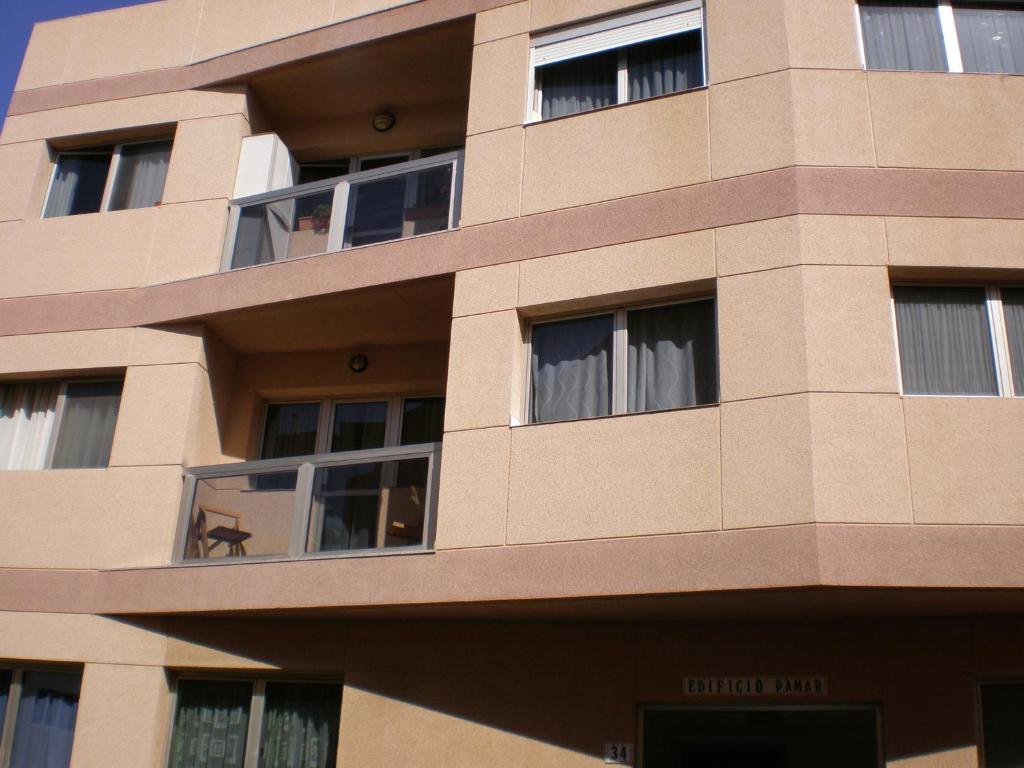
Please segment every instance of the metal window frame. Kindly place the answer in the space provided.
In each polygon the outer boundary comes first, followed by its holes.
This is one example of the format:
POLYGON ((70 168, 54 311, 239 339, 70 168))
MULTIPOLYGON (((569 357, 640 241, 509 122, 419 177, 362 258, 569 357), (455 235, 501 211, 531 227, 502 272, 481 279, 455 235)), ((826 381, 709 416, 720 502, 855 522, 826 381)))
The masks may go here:
MULTIPOLYGON (((164 755, 161 765, 170 767, 179 700, 179 687, 182 682, 192 680, 210 682, 249 683, 251 690, 249 702, 249 719, 246 731, 246 741, 242 768, 259 768, 262 757, 260 753, 267 694, 265 689, 271 684, 316 685, 336 686, 339 690, 339 710, 344 697, 344 677, 330 678, 321 676, 299 677, 288 675, 264 677, 253 677, 242 674, 235 676, 226 675, 219 671, 208 674, 190 672, 182 674, 172 672, 172 679, 169 700, 169 721, 165 732, 164 755)), ((340 740, 340 718, 337 724, 337 735, 340 740)), ((0 768, 5 768, 5 764, 0 761, 0 768)))
POLYGON ((1010 356, 1001 294, 1002 288, 1014 288, 1019 287, 1012 283, 1004 284, 957 282, 911 281, 901 280, 890 282, 890 314, 898 381, 898 392, 901 397, 928 398, 1012 398, 1017 396, 1014 391, 1012 361, 1010 356), (988 323, 988 335, 997 390, 995 394, 905 393, 904 386, 895 295, 895 288, 949 288, 980 289, 984 291, 985 313, 988 323))
MULTIPOLYGON (((460 149, 424 158, 417 157, 408 161, 365 171, 358 171, 335 177, 233 199, 229 204, 228 232, 225 238, 221 261, 221 272, 265 266, 261 264, 232 267, 239 223, 242 209, 249 206, 278 202, 334 189, 330 228, 326 254, 353 248, 348 242, 349 198, 352 185, 395 176, 399 176, 448 165, 452 166, 453 179, 449 209, 449 230, 458 227, 461 208, 462 174, 465 150, 460 149)), ((414 150, 407 153, 393 153, 418 155, 421 150, 414 150)), ((360 163, 362 157, 354 157, 353 162, 360 163)))
POLYGON ((730 704, 681 704, 643 703, 638 706, 637 742, 634 746, 635 763, 638 768, 644 768, 645 763, 643 754, 644 736, 644 713, 651 711, 703 711, 707 712, 722 711, 727 712, 760 711, 773 712, 840 711, 874 711, 876 724, 875 728, 877 763, 877 768, 885 768, 885 738, 881 704, 852 704, 834 703, 812 704, 744 704, 740 703, 730 704))
POLYGON ((674 94, 708 87, 707 44, 707 23, 706 0, 685 0, 638 11, 574 25, 559 30, 538 35, 531 40, 524 125, 545 121, 542 115, 543 87, 542 71, 546 67, 560 62, 538 63, 536 52, 545 46, 571 39, 584 38, 618 28, 627 28, 654 19, 673 16, 699 10, 700 22, 698 27, 660 35, 640 37, 608 50, 618 52, 616 105, 648 100, 644 99, 628 100, 628 78, 627 49, 631 46, 657 39, 698 31, 701 39, 702 84, 674 94))
MULTIPOLYGON (((121 152, 123 147, 135 145, 155 143, 169 143, 173 152, 174 134, 159 138, 139 139, 76 149, 58 150, 52 162, 53 166, 39 218, 63 218, 69 214, 60 216, 46 217, 45 213, 47 208, 60 165, 61 157, 65 155, 102 154, 107 153, 98 151, 112 145, 110 162, 99 209, 93 213, 101 213, 110 212, 110 200, 120 167, 121 152)), ((120 208, 115 210, 133 210, 120 208)))
POLYGON ((720 404, 720 394, 717 402, 676 408, 647 411, 628 411, 628 316, 630 312, 709 301, 713 302, 715 311, 714 334, 716 366, 716 380, 718 376, 718 305, 716 293, 696 295, 678 298, 623 305, 589 312, 568 312, 549 316, 529 322, 523 347, 525 356, 525 384, 520 404, 520 413, 513 415, 513 426, 520 426, 559 423, 656 412, 667 410, 687 410, 720 404), (613 316, 612 345, 612 378, 611 411, 608 415, 536 422, 531 419, 532 392, 532 356, 533 334, 536 327, 560 322, 602 316, 613 316))
MULTIPOLYGON (((62 666, 46 664, 21 666, 2 664, 0 668, 10 671, 12 675, 10 686, 8 692, 8 700, 3 721, 0 725, 0 768, 8 768, 12 757, 18 711, 22 699, 25 673, 30 672, 78 674, 79 680, 79 696, 81 692, 81 685, 84 678, 84 668, 80 665, 62 666)), ((77 734, 77 721, 75 731, 77 734)))

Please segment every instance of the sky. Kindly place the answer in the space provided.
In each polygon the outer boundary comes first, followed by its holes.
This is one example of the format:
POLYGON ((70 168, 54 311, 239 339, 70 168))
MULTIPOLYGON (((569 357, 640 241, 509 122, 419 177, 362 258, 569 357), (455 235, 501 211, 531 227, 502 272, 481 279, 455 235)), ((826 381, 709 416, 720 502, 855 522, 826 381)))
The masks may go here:
POLYGON ((96 11, 139 4, 149 0, 0 0, 0 117, 5 116, 32 27, 35 22, 96 11))

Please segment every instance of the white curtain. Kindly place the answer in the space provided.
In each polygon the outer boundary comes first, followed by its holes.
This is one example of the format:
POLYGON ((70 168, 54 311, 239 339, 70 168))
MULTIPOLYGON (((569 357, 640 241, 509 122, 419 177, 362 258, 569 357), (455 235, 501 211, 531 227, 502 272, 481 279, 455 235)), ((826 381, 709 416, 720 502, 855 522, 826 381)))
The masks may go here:
POLYGON ((81 675, 77 673, 45 672, 25 672, 15 726, 14 742, 11 755, 10 768, 65 768, 69 766, 76 721, 81 675))
POLYGON ((1024 4, 958 3, 953 6, 955 22, 964 69, 969 72, 1024 74, 1024 4))
POLYGON ((126 145, 121 148, 115 183, 112 192, 109 208, 115 210, 151 207, 161 202, 164 188, 172 145, 171 141, 162 141, 126 145))
POLYGON ((714 301, 702 301, 628 312, 628 349, 627 407, 630 413, 683 407, 718 402, 714 307, 714 301))
POLYGON ((985 290, 981 288, 897 287, 894 292, 904 392, 908 394, 961 395, 997 395, 998 391, 987 311, 985 290))
POLYGON ((340 686, 321 684, 283 684, 269 683, 266 690, 266 704, 263 725, 260 768, 334 768, 336 762, 341 693, 340 686))
POLYGON ((56 402, 60 386, 59 382, 32 382, 28 383, 0 383, 0 469, 14 470, 39 469, 44 468, 54 426, 56 402))
POLYGON ((531 422, 576 419, 607 415, 611 412, 612 346, 614 323, 612 314, 533 326, 531 361, 531 422))
POLYGON ((1024 288, 1002 289, 1002 297, 1008 344, 1010 354, 1015 396, 1024 397, 1024 288))
POLYGON ((942 37, 936 0, 928 2, 871 0, 859 2, 866 59, 868 69, 930 71, 944 71, 948 69, 942 37))
POLYGON ((628 94, 629 101, 654 97, 703 86, 703 52, 701 42, 701 31, 695 30, 638 44, 627 48, 628 94))
POLYGON ((171 748, 170 768, 244 768, 252 685, 246 682, 183 680, 178 684, 178 703, 171 748))
POLYGON ((617 103, 618 51, 611 51, 594 54, 544 66, 538 70, 542 92, 542 119, 548 119, 595 109, 617 103))

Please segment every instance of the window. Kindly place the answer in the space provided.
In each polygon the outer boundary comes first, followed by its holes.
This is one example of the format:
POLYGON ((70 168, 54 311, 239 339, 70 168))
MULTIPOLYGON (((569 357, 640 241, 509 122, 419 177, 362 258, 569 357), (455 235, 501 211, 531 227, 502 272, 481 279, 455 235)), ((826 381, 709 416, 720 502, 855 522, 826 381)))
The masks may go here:
POLYGON ((702 87, 706 84, 703 33, 703 10, 701 1, 692 1, 661 7, 543 35, 534 39, 531 54, 532 101, 528 113, 528 120, 545 120, 604 107, 702 87))
POLYGON ((45 218, 155 206, 161 203, 172 145, 172 140, 162 140, 113 145, 63 152, 58 155, 52 181, 43 214, 45 218))
POLYGON ((123 384, 122 380, 87 380, 80 381, 0 382, 0 469, 19 470, 50 468, 94 468, 108 466, 123 384))
POLYGON ((893 294, 903 392, 910 395, 1024 396, 1024 288, 921 286, 894 286, 893 294))
POLYGON ((576 419, 705 405, 718 402, 718 385, 715 304, 712 298, 661 306, 620 310, 588 316, 535 324, 531 333, 528 420, 532 423, 576 419))
POLYGON ((170 754, 170 768, 323 768, 333 768, 336 763, 340 714, 341 685, 334 683, 255 681, 235 681, 184 679, 178 682, 170 754))
POLYGON ((859 3, 865 62, 868 69, 1024 74, 1024 2, 959 2, 947 0, 911 1, 905 0, 863 0, 859 3))
POLYGON ((76 671, 0 669, 0 767, 5 768, 30 768, 41 764, 49 768, 60 768, 69 766, 74 735, 82 673, 76 671))
POLYGON ((987 768, 1015 768, 1024 763, 1024 730, 1021 726, 1024 721, 1024 683, 994 683, 981 685, 981 696, 984 764, 987 768))

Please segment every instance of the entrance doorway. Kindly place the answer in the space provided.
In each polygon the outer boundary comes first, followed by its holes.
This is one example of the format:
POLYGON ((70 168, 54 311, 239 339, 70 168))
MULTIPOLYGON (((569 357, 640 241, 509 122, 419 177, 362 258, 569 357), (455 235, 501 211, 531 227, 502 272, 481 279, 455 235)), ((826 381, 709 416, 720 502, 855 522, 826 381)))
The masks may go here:
POLYGON ((806 707, 765 707, 754 708, 712 707, 698 708, 678 707, 648 707, 643 712, 642 768, 879 768, 878 712, 875 708, 806 707))

